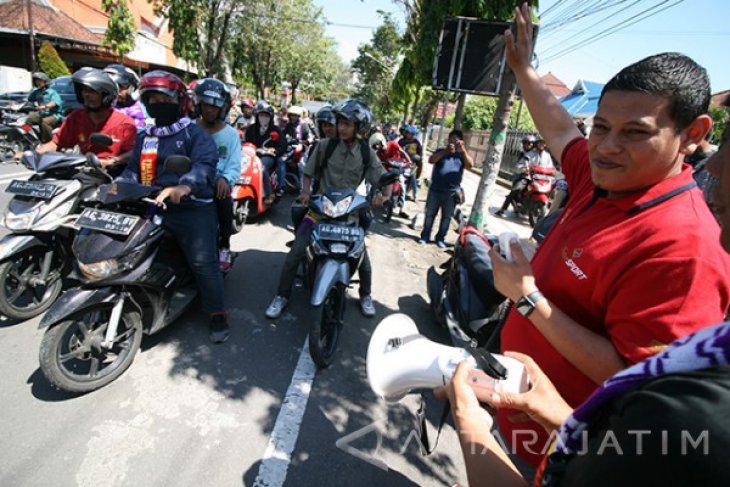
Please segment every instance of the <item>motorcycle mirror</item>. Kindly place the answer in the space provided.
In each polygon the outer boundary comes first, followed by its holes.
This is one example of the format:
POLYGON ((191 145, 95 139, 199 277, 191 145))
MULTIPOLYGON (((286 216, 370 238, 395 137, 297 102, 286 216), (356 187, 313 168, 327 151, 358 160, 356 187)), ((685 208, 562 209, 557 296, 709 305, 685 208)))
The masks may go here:
POLYGON ((112 137, 106 134, 100 133, 91 133, 89 140, 91 145, 99 147, 108 147, 112 145, 113 141, 112 137))
POLYGON ((86 157, 87 157, 87 165, 88 163, 91 167, 98 168, 96 169, 101 168, 101 163, 99 159, 96 154, 92 153, 88 153, 86 157))
POLYGON ((22 153, 21 160, 21 162, 27 167, 33 169, 34 163, 36 156, 35 152, 30 150, 27 150, 22 153))
POLYGON ((181 155, 173 155, 167 157, 164 162, 163 168, 163 172, 172 172, 182 174, 189 172, 191 168, 191 161, 189 157, 181 155))
POLYGON ((386 187, 391 184, 398 180, 399 176, 399 171, 390 171, 380 177, 378 186, 381 188, 386 187))

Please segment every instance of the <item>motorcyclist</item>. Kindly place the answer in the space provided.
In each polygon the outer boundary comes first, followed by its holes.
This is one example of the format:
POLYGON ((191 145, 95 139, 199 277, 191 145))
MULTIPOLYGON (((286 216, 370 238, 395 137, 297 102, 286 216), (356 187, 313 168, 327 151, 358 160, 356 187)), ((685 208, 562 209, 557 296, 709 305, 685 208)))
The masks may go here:
MULTIPOLYGON (((384 148, 376 150, 379 159, 384 163, 388 163, 391 161, 401 161, 405 163, 411 164, 412 162, 407 152, 395 141, 388 141, 384 148)), ((402 171, 398 179, 402 189, 399 198, 399 211, 398 216, 404 218, 408 218, 408 216, 405 212, 404 209, 406 198, 406 178, 402 171)))
POLYGON ((272 204, 276 196, 272 191, 270 180, 271 172, 276 170, 280 189, 285 179, 285 170, 283 156, 287 147, 285 138, 282 132, 274 123, 274 109, 268 102, 261 100, 255 105, 254 112, 257 121, 246 129, 245 141, 253 144, 259 149, 261 162, 265 169, 264 182, 264 190, 266 194, 264 203, 268 205, 272 204))
POLYGON ((40 139, 41 143, 48 143, 52 138, 52 133, 53 129, 60 125, 63 119, 63 105, 61 97, 54 89, 49 87, 51 80, 44 72, 35 72, 31 75, 34 88, 30 93, 27 101, 35 104, 35 111, 29 114, 26 120, 30 125, 39 125, 40 129, 40 139))
MULTIPOLYGON (((373 119, 372 114, 367 106, 358 100, 349 99, 339 103, 332 109, 337 121, 338 139, 322 139, 309 159, 305 168, 303 189, 298 199, 302 206, 307 207, 309 203, 312 177, 317 177, 320 182, 318 192, 323 194, 329 187, 356 188, 361 182, 363 177, 372 184, 377 184, 380 178, 385 172, 376 155, 368 145, 365 139, 373 119), (330 143, 334 144, 329 159, 325 160, 330 143)), ((265 313, 268 318, 274 319, 279 317, 287 305, 298 266, 309 244, 311 226, 302 224, 282 269, 277 293, 265 313)), ((372 266, 366 249, 359 269, 360 281, 360 309, 364 316, 369 317, 374 316, 375 310, 371 296, 372 266)), ((390 189, 388 187, 382 196, 376 196, 373 201, 374 205, 381 206, 385 198, 389 197, 390 189)), ((367 215, 361 215, 361 225, 368 226, 367 215)))
POLYGON ((235 123, 236 128, 240 130, 244 130, 255 122, 255 118, 253 114, 253 110, 255 104, 253 100, 249 98, 245 98, 241 101, 240 106, 242 113, 236 120, 235 123))
POLYGON ((204 311, 209 314, 209 339, 215 343, 221 343, 229 339, 230 331, 226 317, 223 298, 223 276, 216 257, 216 237, 218 233, 217 217, 214 202, 216 165, 219 160, 214 140, 205 130, 194 123, 187 116, 191 105, 186 86, 176 75, 163 71, 151 71, 143 76, 140 83, 140 97, 150 116, 155 119, 155 124, 138 137, 129 165, 118 179, 135 181, 142 184, 161 186, 163 188, 156 198, 158 205, 167 207, 163 221, 164 228, 171 233, 179 245, 195 278, 200 293, 204 311), (185 155, 191 159, 191 171, 181 175, 170 172, 162 173, 161 167, 167 157, 173 155, 185 155))
MULTIPOLYGON (((303 119, 304 113, 305 113, 303 108, 294 104, 293 106, 289 107, 287 115, 289 120, 284 129, 284 133, 287 138, 299 141, 305 154, 313 139, 313 134, 311 133, 309 125, 303 119)), ((303 169, 303 165, 297 168, 297 176, 301 182, 301 169, 303 169)))
POLYGON ((215 201, 217 209, 219 230, 218 237, 218 249, 219 264, 223 272, 228 272, 232 264, 230 248, 230 239, 232 232, 233 210, 231 196, 231 189, 240 175, 241 169, 241 146, 238 131, 226 123, 228 112, 231 106, 231 95, 224 83, 216 79, 207 78, 200 81, 195 88, 195 98, 196 112, 200 114, 196 122, 212 136, 217 148, 218 160, 216 169, 215 190, 215 201))
POLYGON ((124 113, 134 120, 138 131, 143 131, 146 126, 146 115, 142 104, 138 99, 137 91, 139 84, 139 78, 133 70, 121 64, 110 64, 103 70, 117 83, 118 89, 118 96, 114 108, 124 113))
POLYGON ((407 125, 403 127, 403 136, 398 142, 401 147, 407 152, 412 162, 416 165, 416 169, 412 174, 409 184, 414 202, 416 199, 422 168, 422 162, 423 148, 421 143, 416 137, 419 132, 418 128, 413 125, 407 125))
POLYGON ((376 153, 380 150, 384 149, 387 143, 386 138, 383 134, 381 127, 377 127, 369 139, 369 144, 376 152, 376 153))
POLYGON ((69 114, 52 140, 37 147, 36 152, 41 153, 73 148, 78 145, 82 153, 93 152, 98 156, 103 167, 113 175, 119 174, 128 160, 135 142, 137 131, 133 120, 126 115, 113 109, 112 105, 117 96, 117 85, 109 75, 98 69, 90 68, 82 68, 71 76, 77 99, 84 107, 69 114), (90 135, 96 132, 111 136, 113 143, 108 147, 98 147, 90 144, 90 135))
MULTIPOLYGON (((533 148, 527 152, 523 152, 518 160, 516 168, 516 173, 510 193, 506 197, 501 209, 496 212, 495 215, 502 217, 511 204, 521 200, 523 192, 530 181, 530 169, 533 167, 554 168, 552 158, 546 148, 546 142, 540 135, 535 139, 533 148)), ((529 145, 529 138, 523 138, 523 148, 529 145)))

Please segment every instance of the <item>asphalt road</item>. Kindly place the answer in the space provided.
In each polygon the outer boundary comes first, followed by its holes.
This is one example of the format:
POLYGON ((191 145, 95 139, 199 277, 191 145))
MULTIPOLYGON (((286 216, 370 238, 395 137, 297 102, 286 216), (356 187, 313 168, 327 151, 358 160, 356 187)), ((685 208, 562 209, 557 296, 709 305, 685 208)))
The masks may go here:
MULTIPOLYGON (((304 290, 297 286, 287 312, 277 321, 267 320, 263 313, 273 294, 292 233, 287 229, 289 196, 268 215, 233 237, 233 250, 241 253, 226 281, 226 300, 233 337, 225 344, 213 346, 207 340, 207 319, 200 311, 192 311, 161 333, 145 338, 133 365, 122 377, 104 389, 82 396, 71 396, 51 388, 38 368, 38 350, 42 335, 37 318, 23 323, 0 322, 0 402, 3 412, 0 416, 0 486, 144 485, 263 486, 391 486, 467 484, 456 432, 447 424, 434 454, 422 457, 414 437, 417 396, 410 396, 395 406, 377 399, 366 381, 365 358, 370 333, 381 319, 398 311, 413 317, 423 335, 446 342, 447 336, 430 317, 426 293, 426 270, 447 260, 448 254, 432 245, 420 246, 414 241, 417 233, 395 218, 389 225, 376 221, 367 242, 374 268, 375 318, 363 319, 356 304, 357 288, 350 290, 345 326, 334 365, 315 374, 304 346, 310 320, 314 318, 304 290)), ((493 218, 489 228, 498 233, 509 229, 527 237, 529 230, 517 222, 493 218)), ((21 166, 0 166, 0 204, 4 208, 8 197, 1 191, 21 166)), ((442 406, 428 394, 430 428, 438 419, 442 406)), ((467 202, 473 199, 477 177, 471 174, 466 177, 467 202)), ((505 195, 501 187, 493 200, 498 205, 505 195)), ((408 212, 415 213, 417 203, 408 203, 408 212)))

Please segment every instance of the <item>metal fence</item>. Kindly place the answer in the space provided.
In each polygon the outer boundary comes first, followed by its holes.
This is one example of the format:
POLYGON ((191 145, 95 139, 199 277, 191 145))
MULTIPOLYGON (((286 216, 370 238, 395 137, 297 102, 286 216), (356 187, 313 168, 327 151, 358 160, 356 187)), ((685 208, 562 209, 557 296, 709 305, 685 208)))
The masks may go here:
MULTIPOLYGON (((509 130, 507 134, 501 166, 501 173, 511 174, 513 173, 518 156, 522 148, 521 142, 524 137, 530 135, 537 136, 537 133, 517 130, 509 130)), ((481 168, 486 158, 491 132, 488 130, 478 130, 465 133, 465 141, 467 148, 474 159, 476 168, 481 168)))

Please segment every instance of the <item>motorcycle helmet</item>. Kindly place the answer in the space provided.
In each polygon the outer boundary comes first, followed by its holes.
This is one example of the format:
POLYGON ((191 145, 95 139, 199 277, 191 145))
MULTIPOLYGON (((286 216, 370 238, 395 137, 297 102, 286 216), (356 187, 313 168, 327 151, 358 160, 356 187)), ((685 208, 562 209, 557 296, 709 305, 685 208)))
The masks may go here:
POLYGON ((289 107, 287 113, 287 115, 293 115, 297 116, 302 117, 304 113, 304 109, 301 107, 296 105, 292 105, 294 106, 289 107))
POLYGON ((273 121, 274 115, 274 110, 272 106, 267 102, 263 100, 259 100, 261 101, 257 102, 254 108, 254 115, 256 116, 260 113, 268 113, 271 117, 273 121))
POLYGON ((416 127, 412 125, 406 125, 404 129, 405 133, 409 133, 413 135, 414 137, 418 135, 419 133, 419 129, 416 127))
POLYGON ((43 81, 47 84, 46 85, 50 84, 51 80, 49 76, 42 72, 35 72, 33 73, 32 74, 32 80, 34 80, 38 79, 43 81))
POLYGON ((207 78, 200 81, 194 88, 196 113, 202 114, 200 104, 203 103, 214 106, 219 108, 219 119, 225 121, 231 108, 231 96, 229 91, 224 83, 216 79, 207 78))
MULTIPOLYGON (((123 85, 128 86, 128 97, 126 105, 131 105, 137 100, 138 96, 137 89, 139 85, 139 78, 133 70, 121 64, 109 64, 104 70, 117 84, 119 88, 123 85)), ((119 105, 121 100, 117 100, 119 105)))
POLYGON ((179 115, 184 115, 189 112, 191 105, 191 101, 186 87, 182 80, 177 76, 171 73, 160 70, 156 70, 147 73, 141 79, 139 92, 143 104, 148 105, 148 100, 150 92, 160 92, 172 97, 176 98, 179 108, 179 115))
POLYGON ((255 103, 252 99, 248 98, 245 98, 241 100, 240 105, 241 108, 247 107, 254 108, 255 104, 255 103))
POLYGON ((347 99, 340 102, 333 107, 332 111, 336 118, 342 117, 354 123, 356 134, 361 137, 367 137, 374 117, 367 105, 360 101, 355 99, 347 99))
POLYGON ((73 74, 72 79, 77 100, 82 104, 84 103, 81 93, 82 87, 86 87, 98 93, 102 94, 102 107, 107 108, 112 106, 118 94, 118 89, 117 85, 109 75, 100 69, 85 67, 80 69, 73 74))

